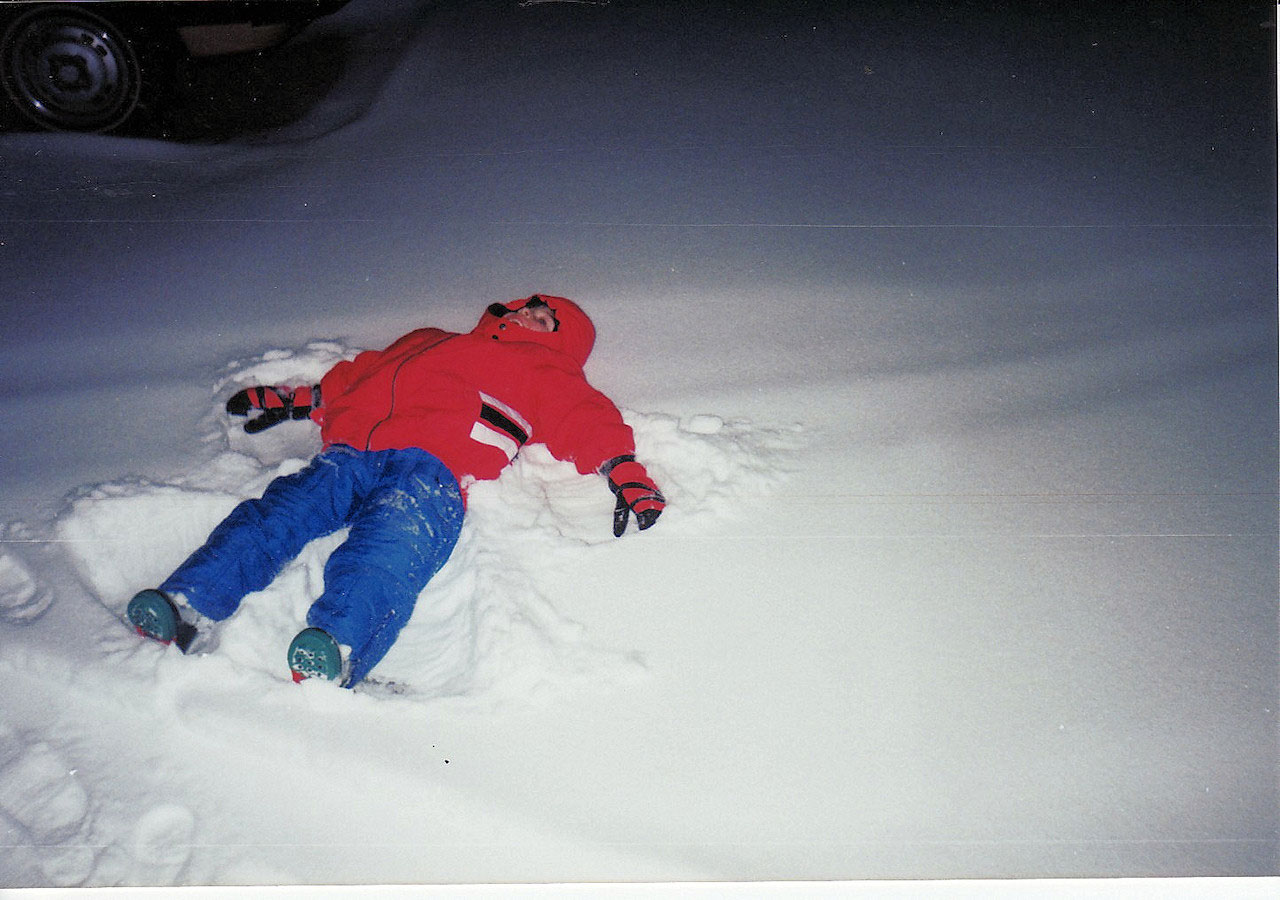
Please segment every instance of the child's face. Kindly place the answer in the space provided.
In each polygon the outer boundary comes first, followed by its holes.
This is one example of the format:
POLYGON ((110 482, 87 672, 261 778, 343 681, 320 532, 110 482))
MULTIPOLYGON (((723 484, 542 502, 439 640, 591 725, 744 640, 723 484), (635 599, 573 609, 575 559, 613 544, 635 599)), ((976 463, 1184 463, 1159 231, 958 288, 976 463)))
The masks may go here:
POLYGON ((552 332, 556 330, 557 321, 553 312, 549 307, 544 305, 528 305, 508 314, 505 318, 513 321, 529 330, 541 332, 552 332))

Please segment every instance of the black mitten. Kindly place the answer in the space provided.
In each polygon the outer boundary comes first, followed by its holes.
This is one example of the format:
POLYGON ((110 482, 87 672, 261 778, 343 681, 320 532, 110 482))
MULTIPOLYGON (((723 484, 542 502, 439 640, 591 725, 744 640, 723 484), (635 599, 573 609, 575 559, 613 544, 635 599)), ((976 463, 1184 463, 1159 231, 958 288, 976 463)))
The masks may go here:
POLYGON ((256 386, 240 390, 231 396, 226 403, 226 410, 230 415, 247 416, 253 410, 261 410, 261 414, 243 424, 246 433, 255 434, 289 419, 299 420, 309 418, 313 408, 320 405, 320 389, 318 385, 296 387, 266 386, 256 386))
POLYGON ((626 530, 631 514, 635 514, 639 530, 645 530, 654 525, 665 508, 665 498, 642 465, 635 460, 634 456, 628 454, 609 461, 600 469, 606 475, 610 488, 617 497, 613 520, 613 534, 619 538, 626 530))

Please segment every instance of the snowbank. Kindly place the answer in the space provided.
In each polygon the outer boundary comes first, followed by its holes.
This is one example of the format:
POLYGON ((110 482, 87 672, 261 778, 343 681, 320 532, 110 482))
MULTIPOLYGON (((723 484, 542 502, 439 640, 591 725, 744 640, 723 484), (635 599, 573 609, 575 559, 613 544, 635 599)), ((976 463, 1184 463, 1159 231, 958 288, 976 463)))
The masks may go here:
MULTIPOLYGON (((498 482, 477 484, 471 491, 468 518, 456 552, 424 593, 400 640, 376 671, 373 686, 391 684, 396 693, 427 699, 464 696, 489 702, 506 698, 519 702, 568 682, 605 686, 644 674, 643 661, 630 654, 594 648, 581 627, 563 617, 538 585, 546 567, 571 568, 584 556, 615 540, 608 529, 613 500, 598 478, 580 476, 571 464, 557 461, 540 445, 531 445, 498 482)), ((272 478, 299 470, 319 447, 317 429, 308 422, 286 423, 259 435, 246 435, 218 404, 211 417, 217 424, 205 442, 225 444, 194 471, 166 482, 124 481, 98 485, 80 492, 57 524, 56 533, 92 596, 115 614, 138 589, 158 583, 190 553, 241 498, 258 495, 272 478)), ((738 500, 772 490, 783 476, 786 455, 798 446, 798 433, 700 415, 681 422, 673 417, 627 412, 642 455, 670 497, 663 532, 676 535, 700 529, 707 518, 731 513, 738 500)), ((247 599, 240 612, 220 630, 218 652, 246 669, 281 677, 284 646, 305 623, 305 611, 320 591, 324 561, 343 534, 315 540, 269 589, 247 599)), ((224 397, 243 384, 312 384, 336 361, 355 353, 332 343, 317 343, 298 353, 280 350, 232 366, 215 393, 224 397)), ((39 607, 37 587, 15 561, 7 567, 13 619, 39 607)))
POLYGON ((1275 260, 1271 81, 1260 91, 1257 23, 1168 13, 1155 31, 1068 13, 1031 17, 912 4, 891 13, 810 5, 447 3, 353 3, 318 26, 349 49, 331 94, 293 127, 201 148, 104 137, 4 135, 2 411, 8 426, 0 505, 0 885, 1229 874, 1277 870, 1275 260), (501 480, 476 487, 463 540, 372 682, 358 692, 286 681, 282 657, 339 534, 318 541, 225 625, 218 650, 193 658, 137 639, 120 621, 128 595, 164 576, 235 503, 315 453, 315 430, 294 422, 249 439, 221 408, 237 384, 313 380, 336 360, 422 324, 465 329, 487 301, 537 290, 583 298, 602 329, 589 377, 621 403, 671 504, 656 530, 612 539, 609 492, 531 447, 501 480))
MULTIPOLYGON (((597 646, 587 628, 565 616, 545 585, 551 572, 571 571, 616 542, 610 531, 612 497, 597 477, 585 477, 532 444, 498 481, 474 485, 462 538, 450 561, 426 589, 398 643, 356 694, 289 681, 283 652, 321 588, 324 561, 343 533, 316 540, 266 590, 247 598, 239 612, 219 628, 217 647, 193 659, 135 638, 123 621, 123 605, 135 591, 163 580, 240 499, 259 494, 272 477, 298 470, 319 447, 318 432, 310 422, 290 422, 250 437, 222 409, 222 400, 242 384, 312 384, 336 361, 358 351, 328 341, 230 363, 214 389, 200 463, 164 482, 126 478, 77 490, 53 526, 54 537, 99 613, 91 618, 101 629, 67 669, 46 661, 32 664, 49 689, 91 686, 99 715, 118 720, 158 718, 226 747, 262 744, 292 756, 339 718, 375 715, 369 704, 390 704, 394 716, 416 720, 442 705, 492 713, 578 692, 604 693, 647 679, 646 661, 635 650, 597 646)), ((34 732, 8 728, 0 737, 0 814, 30 841, 0 868, 0 882, 64 885, 171 882, 182 874, 189 852, 178 848, 196 825, 188 807, 161 802, 132 824, 126 848, 113 836, 111 854, 94 850, 94 806, 130 803, 128 797, 92 796, 81 781, 64 776, 75 767, 34 732)), ((640 450, 670 498, 662 530, 671 537, 696 534, 737 507, 776 490, 804 436, 798 429, 761 427, 708 414, 685 419, 627 411, 640 450)), ((12 627, 31 623, 48 613, 55 599, 17 552, 0 549, 0 617, 12 627)), ((140 795, 164 790, 125 759, 140 795)), ((149 747, 148 756, 182 759, 180 745, 149 747)), ((30 534, 31 527, 13 523, 9 535, 30 534)), ((256 765, 240 777, 264 777, 256 765)), ((83 619, 85 609, 63 611, 83 619)))

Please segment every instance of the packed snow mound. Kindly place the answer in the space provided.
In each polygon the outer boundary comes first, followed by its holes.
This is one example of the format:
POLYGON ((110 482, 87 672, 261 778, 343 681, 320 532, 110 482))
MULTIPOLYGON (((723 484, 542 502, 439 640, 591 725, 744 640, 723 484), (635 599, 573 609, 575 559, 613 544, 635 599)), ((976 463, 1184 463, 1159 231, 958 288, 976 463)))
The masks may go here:
MULTIPOLYGON (((464 531, 450 560, 420 596, 412 619, 362 691, 379 696, 523 703, 571 684, 599 689, 645 676, 644 662, 636 653, 594 646, 582 626, 559 613, 555 598, 545 595, 542 573, 571 567, 587 554, 604 552, 615 541, 610 528, 613 498, 598 476, 585 477, 537 444, 529 446, 499 480, 472 486, 464 531)), ((122 617, 125 603, 138 590, 160 583, 240 500, 260 494, 272 478, 299 470, 320 447, 317 429, 309 422, 287 422, 253 436, 222 409, 226 397, 246 384, 315 384, 329 367, 356 352, 336 343, 314 343, 298 351, 277 350, 230 364, 216 384, 205 434, 206 457, 192 470, 162 481, 135 478, 91 486, 77 492, 56 522, 57 537, 90 594, 113 615, 122 617)), ((641 456, 670 501, 659 530, 625 539, 651 541, 656 533, 672 537, 712 527, 714 518, 734 514, 748 497, 765 495, 780 484, 802 439, 797 428, 768 428, 707 414, 685 418, 625 411, 641 456)), ((247 597, 238 613, 220 625, 213 655, 231 662, 241 674, 284 681, 284 648, 304 624, 308 606, 321 591, 324 561, 345 535, 341 531, 312 542, 265 591, 247 597)), ((0 557, 0 606, 10 620, 39 613, 38 588, 17 562, 0 557)), ((156 661, 131 653, 119 662, 145 670, 156 661)), ((104 637, 104 645, 119 646, 119 634, 104 637)))

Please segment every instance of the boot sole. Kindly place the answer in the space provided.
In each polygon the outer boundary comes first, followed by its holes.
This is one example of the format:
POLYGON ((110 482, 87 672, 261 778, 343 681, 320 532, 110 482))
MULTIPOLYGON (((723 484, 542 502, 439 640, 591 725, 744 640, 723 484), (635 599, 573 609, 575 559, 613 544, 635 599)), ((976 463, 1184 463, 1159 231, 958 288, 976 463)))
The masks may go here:
POLYGON ((185 654, 198 633, 195 627, 183 621, 172 601, 162 592, 151 588, 137 593, 129 602, 126 613, 128 619, 138 635, 166 645, 175 644, 185 654))
POLYGON ((294 683, 313 678, 337 682, 341 681, 342 671, 341 652, 335 639, 326 632, 317 628, 306 628, 295 637, 287 650, 287 659, 294 683))

